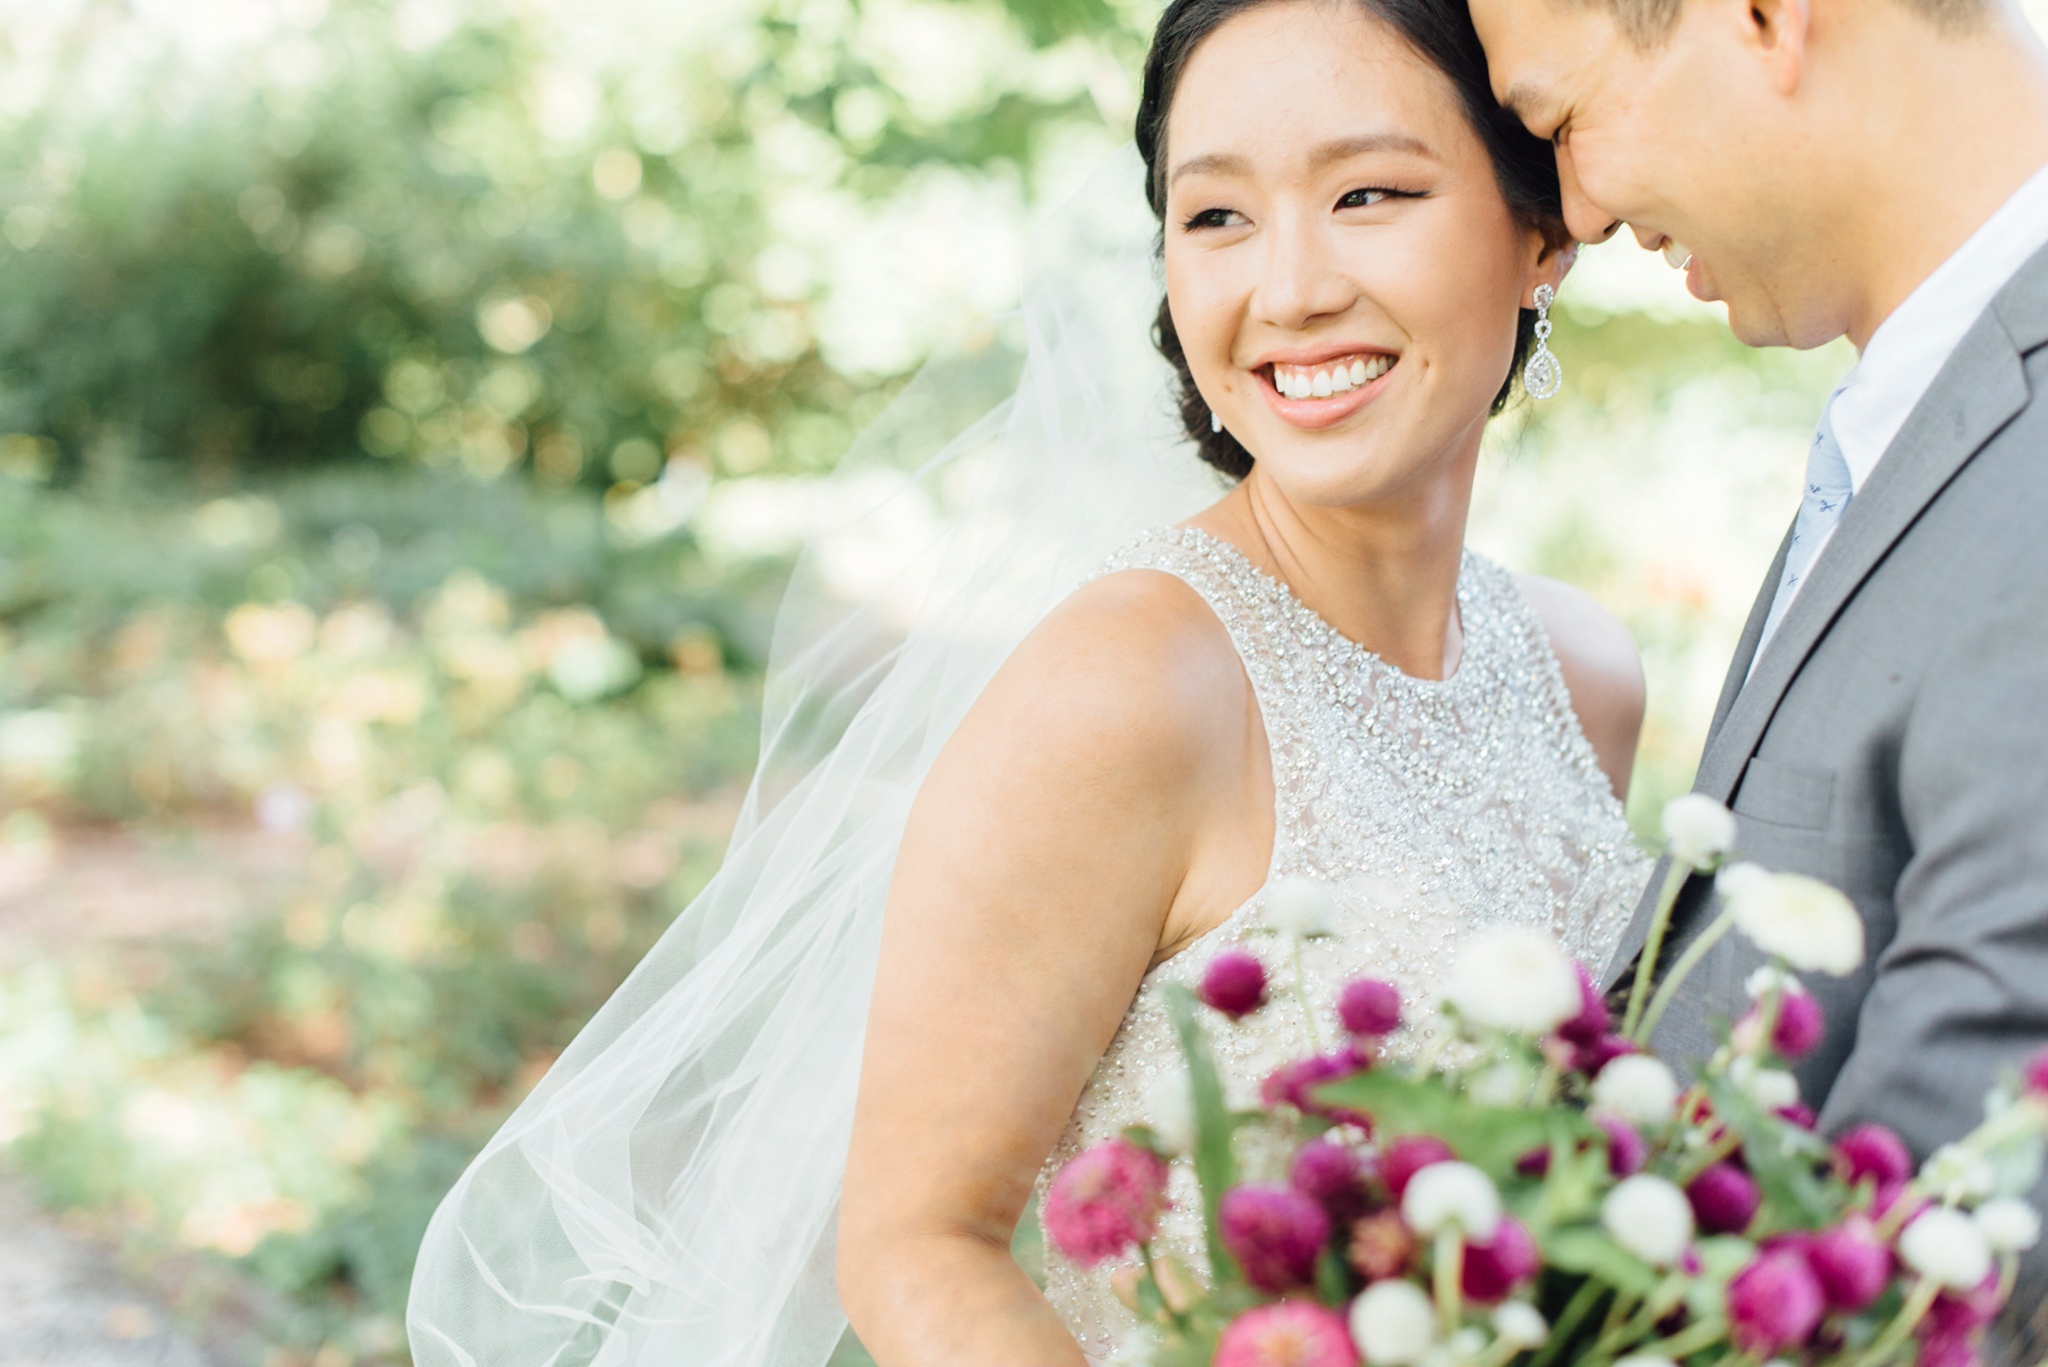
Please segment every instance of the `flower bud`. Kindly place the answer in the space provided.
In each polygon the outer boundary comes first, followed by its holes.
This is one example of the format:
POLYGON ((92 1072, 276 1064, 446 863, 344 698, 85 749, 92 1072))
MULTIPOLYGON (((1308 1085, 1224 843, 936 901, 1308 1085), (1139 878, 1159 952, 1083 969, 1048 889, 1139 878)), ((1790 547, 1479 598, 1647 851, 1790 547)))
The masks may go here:
POLYGON ((1523 1302, 1509 1302, 1497 1307, 1493 1317, 1494 1328, 1500 1340, 1518 1350, 1532 1350, 1541 1347, 1549 1339, 1550 1327, 1544 1317, 1535 1307, 1523 1302))
POLYGON ((1468 1242, 1464 1250, 1462 1270, 1462 1293, 1467 1300, 1480 1305, 1496 1304, 1533 1281, 1542 1269, 1541 1256, 1533 1239, 1523 1226, 1511 1218, 1502 1217, 1492 1239, 1480 1242, 1468 1242))
POLYGON ((1681 796, 1667 803, 1662 814, 1662 825, 1667 851, 1675 861, 1699 871, 1711 871, 1735 849, 1738 834, 1736 819, 1723 804, 1703 794, 1694 793, 1681 796))
POLYGON ((1915 1272, 1950 1290, 1966 1291, 1978 1286, 1992 1270, 1991 1248, 1974 1220, 1956 1210, 1943 1207, 1926 1210, 1907 1225, 1898 1242, 1899 1259, 1915 1272))
POLYGON ((1620 1182, 1604 1199, 1601 1212, 1602 1225, 1618 1244, 1654 1267, 1666 1269, 1678 1263, 1691 1243, 1694 1231, 1693 1211, 1683 1192, 1666 1179, 1639 1173, 1620 1182))
POLYGON ((1356 1367, 1358 1359, 1344 1318, 1334 1311, 1309 1301, 1293 1300, 1254 1307, 1233 1320, 1219 1338, 1212 1367, 1273 1367, 1278 1363, 1300 1364, 1304 1367, 1356 1367))
POLYGON ((1819 1325, 1827 1308, 1822 1288, 1805 1260, 1792 1252, 1764 1254, 1728 1283, 1726 1303, 1731 1339, 1737 1348, 1756 1357, 1767 1357, 1805 1343, 1819 1325))
POLYGON ((1416 1367, 1435 1343, 1437 1323, 1435 1310, 1428 1296, 1410 1281, 1389 1279, 1372 1284, 1353 1302, 1348 1319, 1352 1338, 1366 1361, 1376 1367, 1416 1367))
POLYGON ((1668 1122, 1675 1113, 1681 1088, 1668 1065, 1646 1055, 1628 1055, 1611 1061, 1595 1078, 1592 1091, 1592 1106, 1640 1126, 1656 1126, 1668 1122))
POLYGON ((1318 1203, 1290 1187, 1263 1183, 1247 1183, 1227 1191, 1219 1205, 1219 1223, 1223 1242, 1242 1268, 1247 1282, 1263 1292, 1282 1293, 1312 1282, 1317 1255, 1330 1235, 1330 1219, 1318 1203))
POLYGON ((1328 1138, 1319 1138, 1303 1146, 1297 1153, 1290 1167, 1289 1182, 1295 1189, 1315 1200, 1339 1223, 1347 1223, 1363 1214, 1370 1203, 1365 1167, 1357 1154, 1343 1144, 1328 1138))
POLYGON ((1305 875, 1291 875, 1277 880, 1267 891, 1264 901, 1265 918, 1268 924, 1284 934, 1310 938, 1331 934, 1335 928, 1337 905, 1334 892, 1326 883, 1305 875))
POLYGON ((1255 1011, 1265 1003, 1267 995, 1267 972, 1259 958, 1243 950, 1229 950, 1215 956, 1204 972, 1198 991, 1200 999, 1215 1010, 1236 1019, 1255 1011))
MULTIPOLYGON (((1771 1042, 1773 1049, 1784 1058, 1796 1061, 1809 1055, 1821 1042, 1825 1034, 1825 1015, 1818 1003, 1810 995, 1800 992, 1785 994, 1778 999, 1776 1020, 1771 1042)), ((1738 1045, 1760 1043, 1764 1005, 1760 1003, 1737 1025, 1735 1033, 1738 1045)))
POLYGON ((1165 1162, 1153 1153, 1119 1138, 1088 1148, 1061 1168, 1048 1188, 1043 1219, 1048 1239, 1059 1252, 1080 1265, 1090 1266, 1121 1255, 1153 1237, 1168 1202, 1166 1194, 1168 1171, 1165 1162))
POLYGON ((2030 1250, 2039 1242, 2042 1231, 2041 1217, 2028 1202, 2014 1198, 2000 1198, 1986 1203, 1976 1210, 1974 1217, 1992 1251, 2001 1254, 2015 1254, 2030 1250))
POLYGON ((1484 1172, 1469 1164, 1453 1161, 1430 1165, 1415 1174, 1403 1194, 1401 1206, 1404 1219, 1422 1238, 1431 1238, 1446 1230, 1454 1229, 1474 1244, 1492 1240, 1502 1220, 1499 1192, 1484 1172))
POLYGON ((1626 1178, 1640 1172, 1648 1158, 1648 1144, 1634 1127, 1618 1117, 1596 1113, 1592 1118, 1605 1134, 1608 1142, 1609 1173, 1616 1178, 1626 1178))
POLYGON ((2022 1086, 2026 1094, 2037 1100, 2048 1102, 2048 1048, 2043 1048, 2032 1055, 2024 1066, 2022 1073, 2022 1086))
POLYGON ((1580 1007, 1577 1013, 1558 1027, 1558 1035, 1581 1050, 1593 1047, 1606 1037, 1612 1026, 1612 1016, 1594 978, 1584 966, 1575 962, 1573 966, 1580 986, 1580 1007))
POLYGON ((1721 1162, 1704 1169, 1685 1189, 1699 1228, 1707 1234, 1739 1234, 1747 1230, 1761 1205, 1761 1193, 1755 1181, 1733 1163, 1721 1162))
POLYGON ((1417 1250, 1415 1239, 1396 1210, 1386 1209, 1359 1220, 1353 1226, 1347 1248, 1347 1261, 1367 1283, 1401 1275, 1409 1268, 1417 1250))
POLYGON ((1482 1027, 1531 1037, 1548 1033, 1580 1013, 1582 997, 1577 969, 1553 937, 1545 932, 1525 927, 1504 927, 1479 935, 1467 946, 1454 965, 1445 988, 1445 997, 1463 1019, 1482 1027))
POLYGON ((1411 1179, 1429 1166, 1455 1160, 1455 1152, 1443 1141, 1430 1135, 1414 1135, 1396 1139, 1382 1148, 1378 1166, 1380 1179, 1396 1202, 1403 1200, 1411 1179))
POLYGON ((1856 1313, 1874 1304, 1890 1283, 1895 1265, 1890 1248, 1878 1238, 1875 1227, 1864 1217, 1853 1216, 1843 1225, 1817 1233, 1807 1241, 1803 1252, 1832 1310, 1847 1313, 1856 1313))
POLYGON ((1842 1135, 1833 1148, 1835 1167, 1844 1180, 1854 1186, 1870 1180, 1879 1191, 1907 1182, 1913 1174, 1912 1157, 1903 1140, 1887 1127, 1874 1123, 1865 1123, 1857 1126, 1842 1135))
POLYGON ((1375 979, 1359 979, 1348 983, 1340 993, 1337 1010, 1340 1021, 1346 1031, 1353 1036, 1375 1038, 1389 1034, 1400 1028, 1402 1004, 1400 990, 1391 983, 1375 979))
POLYGON ((1846 976, 1862 964, 1865 950, 1864 923, 1853 905, 1840 891, 1804 875, 1766 873, 1752 865, 1736 865, 1721 876, 1719 885, 1740 931, 1767 955, 1783 959, 1797 969, 1846 976))

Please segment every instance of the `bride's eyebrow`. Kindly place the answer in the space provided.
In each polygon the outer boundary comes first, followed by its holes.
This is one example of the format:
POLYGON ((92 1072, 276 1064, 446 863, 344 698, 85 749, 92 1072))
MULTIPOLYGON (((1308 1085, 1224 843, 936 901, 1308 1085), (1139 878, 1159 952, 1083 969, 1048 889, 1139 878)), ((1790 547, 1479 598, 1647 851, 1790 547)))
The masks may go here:
MULTIPOLYGON (((1318 145, 1309 152, 1311 164, 1322 165, 1374 152, 1396 152, 1436 159, 1435 151, 1426 143, 1411 135, 1399 133, 1375 133, 1333 140, 1318 145)), ((1169 187, 1188 174, 1205 173, 1241 175, 1250 173, 1251 162, 1243 157, 1225 152, 1194 157, 1175 166, 1168 179, 1169 187)))

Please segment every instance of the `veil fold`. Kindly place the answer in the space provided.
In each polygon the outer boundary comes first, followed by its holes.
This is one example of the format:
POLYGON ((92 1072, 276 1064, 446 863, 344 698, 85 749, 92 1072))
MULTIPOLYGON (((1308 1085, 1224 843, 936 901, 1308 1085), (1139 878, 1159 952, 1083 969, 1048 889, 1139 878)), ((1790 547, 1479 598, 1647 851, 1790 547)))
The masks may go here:
POLYGON ((1178 430, 1169 370, 1148 343, 1160 289, 1137 155, 1128 148, 1035 232, 1022 307, 987 341, 930 363, 856 443, 829 490, 843 517, 807 542, 778 618, 764 706, 761 758, 724 865, 461 1177, 432 1220, 415 1270, 407 1321, 415 1362, 429 1367, 819 1367, 846 1327, 833 1282, 836 1214, 887 889, 905 819, 925 772, 990 677, 1044 614, 1141 529, 1182 520, 1220 493, 1178 430))

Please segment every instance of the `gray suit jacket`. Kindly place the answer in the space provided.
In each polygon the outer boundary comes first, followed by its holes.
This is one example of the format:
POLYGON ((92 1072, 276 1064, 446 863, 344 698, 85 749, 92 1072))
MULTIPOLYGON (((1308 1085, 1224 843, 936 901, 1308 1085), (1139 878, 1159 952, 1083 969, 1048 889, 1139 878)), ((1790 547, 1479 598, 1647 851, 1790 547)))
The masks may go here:
MULTIPOLYGON (((1786 552, 1782 547, 1733 660, 1695 786, 1736 812, 1742 855, 1774 870, 1807 873, 1845 890, 1867 925, 1868 964, 1849 979, 1809 979, 1830 1021, 1824 1044, 1798 1070, 1803 1092, 1830 1132, 1869 1119, 1896 1128, 1921 1155, 1975 1126, 1997 1076, 2048 1041, 2048 250, 2025 265, 1970 331, 1849 508, 1767 649, 1755 652, 1786 552)), ((1661 1025, 1655 1047, 1674 1062, 1702 1059, 1715 1048, 1714 1024, 1744 1006, 1743 980, 1762 960, 1736 935, 1710 954, 1661 1025)), ((1712 919, 1708 881, 1693 878, 1681 897, 1665 965, 1712 919)), ((1608 975, 1618 979, 1640 952, 1661 868, 1608 975)))

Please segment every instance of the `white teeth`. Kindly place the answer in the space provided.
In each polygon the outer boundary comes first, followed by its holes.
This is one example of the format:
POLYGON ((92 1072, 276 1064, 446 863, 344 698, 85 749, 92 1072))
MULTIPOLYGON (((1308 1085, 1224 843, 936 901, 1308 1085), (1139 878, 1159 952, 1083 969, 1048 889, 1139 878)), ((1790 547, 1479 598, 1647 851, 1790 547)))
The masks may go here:
POLYGON ((1327 369, 1311 370, 1305 367, 1274 365, 1272 372, 1272 384, 1283 397, 1297 400, 1329 397, 1345 393, 1372 382, 1387 373, 1395 363, 1394 356, 1376 355, 1369 358, 1358 357, 1347 363, 1339 363, 1327 369))
POLYGON ((1675 270, 1684 270, 1691 260, 1692 253, 1676 240, 1667 240, 1662 250, 1662 254, 1667 263, 1675 270))
POLYGON ((1348 376, 1353 387, 1360 386, 1368 382, 1369 372, 1367 364, 1362 358, 1354 361, 1349 369, 1348 376))
POLYGON ((1349 368, 1339 365, 1331 373, 1331 387, 1334 394, 1346 393, 1354 387, 1349 368))
POLYGON ((1312 392, 1315 397, 1328 397, 1333 393, 1333 386, 1329 371, 1317 371, 1312 384, 1312 392))

